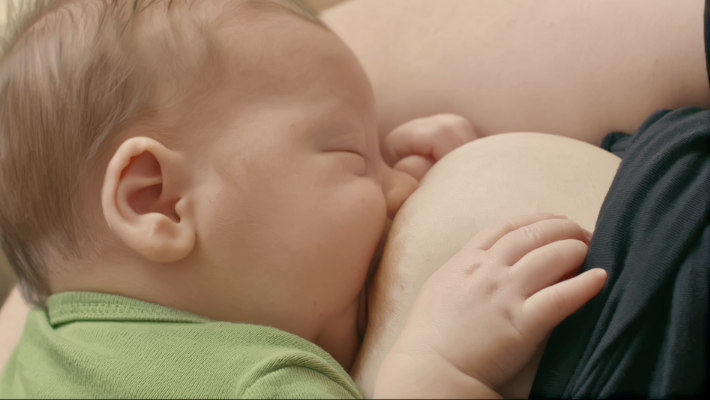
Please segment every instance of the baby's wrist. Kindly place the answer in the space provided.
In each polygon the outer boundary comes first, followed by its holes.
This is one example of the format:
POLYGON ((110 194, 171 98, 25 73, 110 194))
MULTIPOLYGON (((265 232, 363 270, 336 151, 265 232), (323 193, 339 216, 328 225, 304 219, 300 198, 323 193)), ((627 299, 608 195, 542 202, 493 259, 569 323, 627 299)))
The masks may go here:
POLYGON ((385 359, 379 371, 374 391, 374 398, 502 398, 502 396, 485 384, 461 371, 448 361, 437 355, 415 355, 391 352, 385 359))

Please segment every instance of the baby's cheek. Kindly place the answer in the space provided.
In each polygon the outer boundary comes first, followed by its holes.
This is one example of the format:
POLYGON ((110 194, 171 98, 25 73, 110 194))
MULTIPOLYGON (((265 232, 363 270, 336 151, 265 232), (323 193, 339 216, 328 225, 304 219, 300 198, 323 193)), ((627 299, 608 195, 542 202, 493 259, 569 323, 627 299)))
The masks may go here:
POLYGON ((387 199, 380 184, 370 180, 366 180, 360 193, 360 208, 359 212, 363 215, 361 217, 369 223, 371 229, 375 231, 378 241, 382 229, 387 218, 387 199))
POLYGON ((350 248, 349 255, 352 259, 358 259, 366 270, 380 240, 386 220, 387 211, 386 206, 386 200, 380 186, 373 181, 363 180, 357 184, 354 192, 347 195, 349 205, 348 210, 343 217, 341 228, 347 230, 348 234, 343 239, 347 241, 350 248))

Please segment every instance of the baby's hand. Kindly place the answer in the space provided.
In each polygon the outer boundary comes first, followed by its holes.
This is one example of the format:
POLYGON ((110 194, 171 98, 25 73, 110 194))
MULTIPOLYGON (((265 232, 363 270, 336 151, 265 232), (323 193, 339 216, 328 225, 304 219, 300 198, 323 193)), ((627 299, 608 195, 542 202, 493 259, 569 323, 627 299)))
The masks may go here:
POLYGON ((382 366, 375 391, 379 395, 466 396, 496 396, 495 390, 514 376, 529 360, 554 327, 596 295, 605 283, 607 273, 599 268, 572 278, 584 260, 588 251, 589 235, 579 225, 567 219, 549 214, 538 214, 520 217, 483 231, 474 237, 463 249, 431 276, 420 292, 404 329, 382 366), (393 381, 414 380, 415 387, 405 388, 404 383, 392 385, 393 381), (406 394, 401 390, 416 390, 406 394))
POLYGON ((468 120, 460 116, 452 114, 439 114, 429 117, 412 120, 396 128, 384 138, 382 145, 382 153, 385 161, 395 169, 408 173, 418 180, 422 178, 435 162, 454 149, 477 138, 476 132, 468 120))

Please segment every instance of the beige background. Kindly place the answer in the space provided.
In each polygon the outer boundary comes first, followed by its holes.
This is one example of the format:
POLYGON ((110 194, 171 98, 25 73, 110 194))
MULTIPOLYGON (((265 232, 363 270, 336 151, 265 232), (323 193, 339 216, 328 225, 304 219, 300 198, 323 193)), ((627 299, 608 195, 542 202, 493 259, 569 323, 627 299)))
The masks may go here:
POLYGON ((15 5, 19 4, 24 0, 0 0, 0 28, 3 28, 6 23, 7 19, 8 11, 9 4, 12 3, 15 5))
MULTIPOLYGON (((4 255, 0 251, 0 303, 4 300, 8 293, 10 288, 14 285, 15 279, 4 255)), ((4 28, 7 21, 9 8, 12 1, 14 5, 19 4, 24 0, 0 0, 0 32, 4 32, 4 28)), ((341 2, 345 0, 306 0, 320 10, 324 9, 341 2)))
MULTIPOLYGON (((25 0, 0 0, 0 28, 3 28, 6 23, 7 19, 8 11, 8 7, 10 3, 19 4, 25 0)), ((345 0, 306 0, 318 9, 322 10, 329 7, 344 1, 345 0)))

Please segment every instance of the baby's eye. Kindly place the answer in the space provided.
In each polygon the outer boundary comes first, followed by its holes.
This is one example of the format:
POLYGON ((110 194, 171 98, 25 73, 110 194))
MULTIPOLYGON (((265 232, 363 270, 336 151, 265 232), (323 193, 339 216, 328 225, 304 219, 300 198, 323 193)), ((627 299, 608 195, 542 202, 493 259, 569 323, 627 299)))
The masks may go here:
POLYGON ((365 157, 361 154, 355 151, 346 150, 348 151, 338 151, 342 158, 345 165, 347 171, 352 171, 359 175, 365 175, 367 172, 367 161, 365 157))

